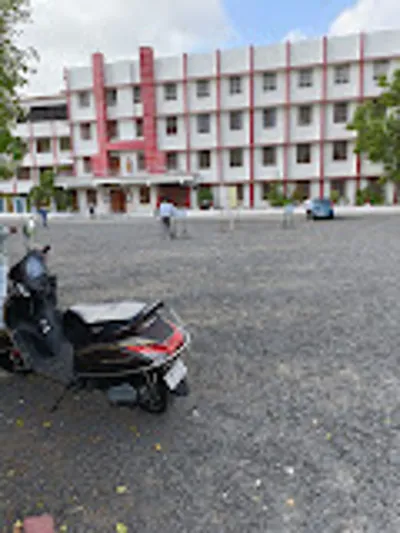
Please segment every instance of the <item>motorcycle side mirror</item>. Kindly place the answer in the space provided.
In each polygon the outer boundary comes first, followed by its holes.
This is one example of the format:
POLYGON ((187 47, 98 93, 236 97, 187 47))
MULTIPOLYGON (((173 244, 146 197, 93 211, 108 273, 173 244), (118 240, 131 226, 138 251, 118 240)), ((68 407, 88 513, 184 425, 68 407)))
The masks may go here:
POLYGON ((18 228, 15 226, 10 226, 10 228, 9 229, 11 234, 16 234, 18 232, 18 228))

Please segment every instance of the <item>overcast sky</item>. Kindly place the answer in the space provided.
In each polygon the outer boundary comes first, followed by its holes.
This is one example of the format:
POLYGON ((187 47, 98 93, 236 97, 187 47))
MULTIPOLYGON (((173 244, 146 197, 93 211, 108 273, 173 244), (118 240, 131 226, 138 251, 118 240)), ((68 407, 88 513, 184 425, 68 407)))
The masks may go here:
POLYGON ((34 94, 56 92, 63 88, 62 73, 64 66, 76 66, 89 64, 91 53, 99 50, 105 53, 108 61, 135 57, 139 46, 148 44, 154 46, 158 54, 173 54, 185 51, 210 50, 218 46, 240 46, 251 43, 260 44, 282 39, 289 35, 297 39, 303 36, 321 34, 328 32, 344 33, 362 30, 400 27, 400 0, 360 0, 352 5, 352 0, 302 0, 282 0, 273 7, 274 13, 272 18, 270 8, 266 9, 266 0, 111 0, 32 0, 33 22, 24 30, 23 43, 35 46, 41 56, 38 72, 33 78, 28 91, 34 94))

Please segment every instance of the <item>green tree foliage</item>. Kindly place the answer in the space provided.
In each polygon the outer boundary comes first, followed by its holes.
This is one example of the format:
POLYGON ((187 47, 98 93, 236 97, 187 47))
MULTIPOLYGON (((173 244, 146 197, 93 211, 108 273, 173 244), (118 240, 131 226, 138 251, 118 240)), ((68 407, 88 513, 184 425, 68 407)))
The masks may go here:
POLYGON ((384 170, 383 179, 400 184, 400 70, 396 70, 390 82, 384 77, 379 80, 379 84, 382 89, 381 94, 372 101, 368 101, 358 107, 352 121, 346 128, 357 133, 355 153, 365 154, 371 162, 382 164, 384 170))
POLYGON ((55 186, 55 173, 51 170, 49 170, 44 172, 40 175, 39 184, 31 189, 29 196, 30 205, 33 205, 37 208, 45 206, 49 208, 54 201, 58 210, 67 210, 71 205, 72 201, 70 195, 62 189, 55 186))
POLYGON ((37 56, 33 49, 22 49, 18 44, 18 38, 21 32, 21 26, 30 20, 30 7, 29 0, 0 0, 0 179, 7 179, 13 176, 19 163, 23 159, 25 151, 25 143, 13 134, 17 121, 23 114, 20 102, 20 89, 26 85, 30 71, 29 64, 30 58, 37 56))

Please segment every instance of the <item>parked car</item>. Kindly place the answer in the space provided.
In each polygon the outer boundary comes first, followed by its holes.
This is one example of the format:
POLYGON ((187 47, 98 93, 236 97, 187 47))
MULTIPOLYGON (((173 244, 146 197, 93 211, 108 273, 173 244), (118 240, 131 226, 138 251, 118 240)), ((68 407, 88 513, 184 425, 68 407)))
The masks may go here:
POLYGON ((321 219, 333 219, 335 215, 334 212, 334 206, 332 201, 328 198, 323 198, 321 199, 313 199, 309 204, 306 209, 306 215, 308 219, 314 219, 312 220, 321 219))

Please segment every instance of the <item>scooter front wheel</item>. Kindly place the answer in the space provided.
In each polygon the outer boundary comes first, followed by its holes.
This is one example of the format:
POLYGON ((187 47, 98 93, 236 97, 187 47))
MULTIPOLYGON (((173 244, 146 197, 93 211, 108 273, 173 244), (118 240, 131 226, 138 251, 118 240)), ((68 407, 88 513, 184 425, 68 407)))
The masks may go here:
POLYGON ((168 390, 166 385, 159 376, 154 383, 147 383, 138 389, 138 398, 137 402, 140 408, 147 412, 155 414, 160 414, 166 411, 168 403, 168 390))

